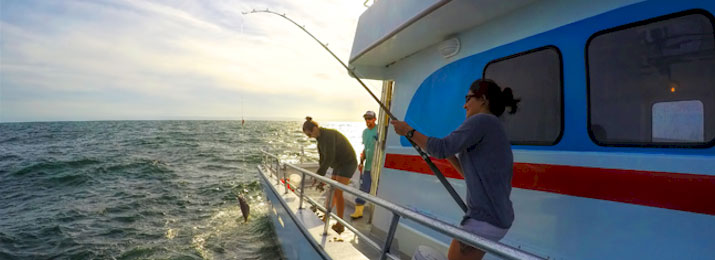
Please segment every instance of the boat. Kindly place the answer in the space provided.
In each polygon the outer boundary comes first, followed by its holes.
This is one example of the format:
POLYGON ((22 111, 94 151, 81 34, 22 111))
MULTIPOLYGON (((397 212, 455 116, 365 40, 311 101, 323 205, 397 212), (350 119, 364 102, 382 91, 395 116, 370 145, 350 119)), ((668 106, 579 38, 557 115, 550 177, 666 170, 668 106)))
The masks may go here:
MULTIPOLYGON (((580 1, 514 0, 510 1, 462 0, 400 1, 378 0, 360 16, 349 60, 350 76, 384 81, 380 98, 390 112, 428 136, 444 137, 464 121, 463 98, 470 83, 482 77, 512 88, 521 105, 517 114, 501 116, 510 139, 515 162, 511 196, 516 218, 507 235, 496 244, 463 232, 457 227, 463 213, 408 141, 389 128, 385 110, 379 112, 378 146, 372 168, 373 185, 369 195, 310 173, 316 166, 286 163, 274 155, 266 155, 266 162, 258 171, 273 211, 276 232, 287 259, 404 259, 414 257, 425 247, 444 255, 453 237, 488 251, 486 259, 703 259, 715 257, 715 15, 715 2, 690 0, 672 1, 638 1, 630 0, 580 1), (332 216, 330 210, 318 207, 324 202, 303 194, 305 178, 322 181, 370 201, 370 216, 358 228, 348 227, 357 239, 341 242, 328 241, 337 237, 324 223, 315 221, 321 213, 332 216), (302 205, 312 200, 317 213, 302 205), (300 176, 300 181, 290 186, 290 176, 300 176)), ((461 197, 466 197, 465 183, 446 160, 432 159, 461 197)))

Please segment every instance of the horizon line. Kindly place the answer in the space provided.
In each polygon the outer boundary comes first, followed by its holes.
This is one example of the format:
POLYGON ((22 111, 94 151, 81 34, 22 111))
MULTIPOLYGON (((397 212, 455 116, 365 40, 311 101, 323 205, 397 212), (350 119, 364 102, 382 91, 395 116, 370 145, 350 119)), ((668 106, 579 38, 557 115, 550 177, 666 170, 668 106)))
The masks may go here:
MULTIPOLYGON (((25 121, 0 121, 0 124, 23 123, 50 123, 73 122, 120 122, 143 121, 241 121, 242 119, 92 119, 88 120, 47 120, 25 121)), ((242 120, 249 121, 262 121, 285 122, 300 122, 304 120, 288 120, 285 118, 253 119, 244 119, 242 120)), ((329 120, 323 122, 330 122, 334 123, 345 122, 362 122, 362 120, 351 121, 339 120, 329 120)))

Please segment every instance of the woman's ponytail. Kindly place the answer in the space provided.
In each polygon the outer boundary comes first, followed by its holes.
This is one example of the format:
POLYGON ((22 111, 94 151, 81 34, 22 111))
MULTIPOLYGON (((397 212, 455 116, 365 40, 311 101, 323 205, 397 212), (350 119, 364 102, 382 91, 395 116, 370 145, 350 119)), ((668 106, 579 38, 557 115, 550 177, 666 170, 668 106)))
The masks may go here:
POLYGON ((510 107, 510 109, 509 113, 512 114, 516 113, 518 106, 518 102, 520 102, 520 99, 514 99, 512 88, 506 87, 503 91, 501 95, 502 101, 505 107, 510 107))

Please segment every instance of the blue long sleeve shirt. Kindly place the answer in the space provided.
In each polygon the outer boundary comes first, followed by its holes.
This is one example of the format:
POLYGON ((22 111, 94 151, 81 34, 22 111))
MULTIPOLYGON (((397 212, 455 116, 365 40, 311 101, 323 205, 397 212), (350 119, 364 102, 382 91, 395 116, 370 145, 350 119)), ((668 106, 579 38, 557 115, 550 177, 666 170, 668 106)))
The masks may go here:
POLYGON ((498 227, 507 229, 511 227, 514 217, 512 203, 510 199, 511 183, 513 172, 513 156, 508 138, 501 122, 496 116, 489 114, 477 114, 468 118, 455 130, 444 138, 428 137, 426 151, 431 155, 438 158, 446 158, 456 154, 460 162, 467 187, 467 203, 468 209, 465 216, 477 220, 486 222, 498 227))

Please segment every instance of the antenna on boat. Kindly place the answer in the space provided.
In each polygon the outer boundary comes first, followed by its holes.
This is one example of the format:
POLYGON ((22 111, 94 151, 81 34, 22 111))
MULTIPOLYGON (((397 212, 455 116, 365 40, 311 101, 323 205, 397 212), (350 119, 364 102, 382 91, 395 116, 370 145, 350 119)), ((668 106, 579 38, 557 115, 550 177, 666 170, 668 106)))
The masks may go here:
MULTIPOLYGON (((354 78, 355 78, 380 106, 385 113, 393 120, 399 120, 390 111, 374 94, 359 77, 355 74, 354 70, 350 68, 341 60, 327 47, 327 43, 323 43, 307 30, 306 30, 304 25, 300 25, 288 17, 284 13, 280 14, 269 10, 270 9, 260 10, 253 10, 249 12, 242 12, 243 15, 255 13, 268 13, 277 15, 289 21, 293 24, 301 29, 317 42, 339 62, 349 73, 354 78)), ((429 168, 433 171, 440 181, 463 211, 467 211, 466 205, 459 195, 449 183, 439 169, 434 164, 426 153, 415 143, 411 139, 407 138, 407 139, 412 145, 415 150, 419 153, 423 160, 428 164, 429 168)))

